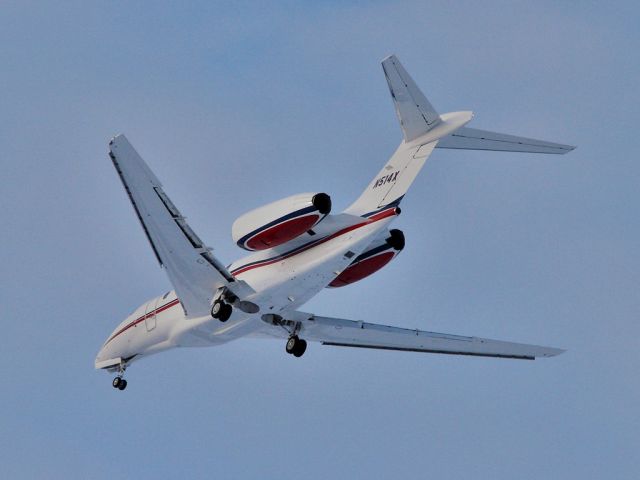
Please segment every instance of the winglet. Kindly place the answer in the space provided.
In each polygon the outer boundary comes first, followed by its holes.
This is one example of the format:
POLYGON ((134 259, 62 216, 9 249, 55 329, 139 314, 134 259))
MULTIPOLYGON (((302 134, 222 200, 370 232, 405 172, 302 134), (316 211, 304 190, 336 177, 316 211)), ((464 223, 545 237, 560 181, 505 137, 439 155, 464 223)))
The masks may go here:
POLYGON ((427 133, 441 122, 440 116, 418 87, 399 61, 393 54, 382 60, 382 65, 396 111, 404 136, 405 142, 409 142, 427 133))

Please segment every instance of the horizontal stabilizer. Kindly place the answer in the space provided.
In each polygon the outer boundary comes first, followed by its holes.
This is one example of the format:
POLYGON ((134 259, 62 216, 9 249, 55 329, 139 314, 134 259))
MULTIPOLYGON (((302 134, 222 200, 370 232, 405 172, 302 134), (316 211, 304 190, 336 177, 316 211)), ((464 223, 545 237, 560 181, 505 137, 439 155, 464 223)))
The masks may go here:
POLYGON ((522 137, 465 127, 461 127, 452 134, 440 139, 436 148, 479 150, 556 154, 564 154, 573 150, 574 146, 560 144, 522 137))

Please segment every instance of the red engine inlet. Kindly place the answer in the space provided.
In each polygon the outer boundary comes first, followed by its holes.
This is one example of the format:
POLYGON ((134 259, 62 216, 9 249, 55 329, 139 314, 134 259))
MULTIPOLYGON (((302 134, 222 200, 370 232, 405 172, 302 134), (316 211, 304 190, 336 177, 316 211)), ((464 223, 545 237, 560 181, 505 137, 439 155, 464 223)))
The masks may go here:
POLYGON ((405 240, 403 232, 394 228, 388 232, 389 236, 381 242, 377 242, 374 246, 359 256, 327 286, 332 288, 341 287, 358 281, 370 275, 379 270, 387 264, 398 255, 405 245, 405 240))
POLYGON ((268 249, 285 243, 307 232, 320 222, 331 210, 331 200, 328 194, 322 193, 315 194, 301 194, 278 201, 247 213, 236 220, 232 229, 233 238, 241 248, 252 251, 268 249))
POLYGON ((259 232, 244 242, 244 247, 250 250, 262 250, 283 244, 295 238, 309 230, 317 223, 320 218, 318 213, 312 214, 283 221, 283 222, 259 232))

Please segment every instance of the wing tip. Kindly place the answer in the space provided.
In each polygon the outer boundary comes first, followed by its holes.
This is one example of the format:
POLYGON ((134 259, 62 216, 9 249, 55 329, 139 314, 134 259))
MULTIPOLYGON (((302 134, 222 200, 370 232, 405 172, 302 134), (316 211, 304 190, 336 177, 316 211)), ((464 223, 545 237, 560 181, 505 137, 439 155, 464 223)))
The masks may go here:
POLYGON ((397 59, 396 55, 392 53, 386 56, 382 59, 381 63, 384 64, 397 59))
POLYGON ((562 354, 566 352, 566 349, 555 348, 547 347, 544 352, 540 355, 537 356, 539 357, 546 358, 550 357, 554 357, 562 354))
POLYGON ((127 138, 126 137, 123 133, 119 133, 119 134, 114 135, 110 140, 108 144, 110 148, 115 144, 122 140, 125 140, 123 141, 128 142, 127 138))

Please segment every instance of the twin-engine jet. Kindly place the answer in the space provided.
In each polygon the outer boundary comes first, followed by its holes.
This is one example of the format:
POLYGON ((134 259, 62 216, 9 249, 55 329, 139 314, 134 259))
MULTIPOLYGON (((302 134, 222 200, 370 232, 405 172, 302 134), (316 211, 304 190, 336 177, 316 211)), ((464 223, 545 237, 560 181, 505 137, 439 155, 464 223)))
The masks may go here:
POLYGON ((139 359, 176 347, 198 347, 213 346, 248 336, 281 339, 288 353, 298 358, 305 353, 308 341, 334 346, 520 359, 556 356, 564 351, 555 348, 432 332, 323 316, 299 310, 304 304, 325 288, 340 288, 361 280, 379 270, 399 255, 406 244, 403 232, 389 226, 401 214, 400 203, 434 148, 441 148, 559 154, 570 152, 575 147, 465 127, 474 115, 469 111, 438 114, 394 55, 381 62, 404 137, 396 151, 353 204, 340 213, 333 213, 329 194, 317 192, 297 194, 255 209, 239 217, 232 226, 233 241, 250 254, 225 267, 192 229, 165 192, 159 180, 123 135, 113 138, 109 145, 109 154, 158 262, 165 270, 174 289, 141 305, 119 325, 107 339, 95 359, 95 367, 116 373, 112 386, 123 391, 128 384, 123 376, 127 367, 139 359))

